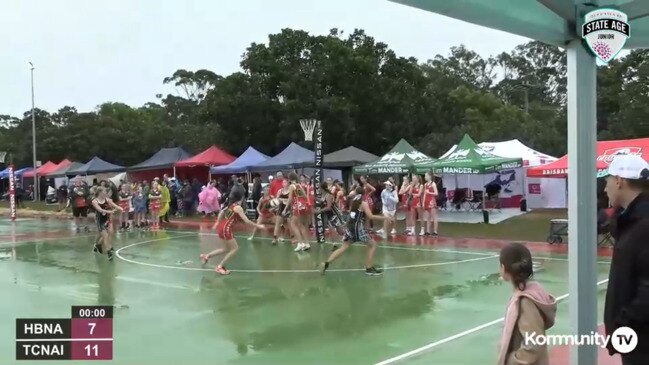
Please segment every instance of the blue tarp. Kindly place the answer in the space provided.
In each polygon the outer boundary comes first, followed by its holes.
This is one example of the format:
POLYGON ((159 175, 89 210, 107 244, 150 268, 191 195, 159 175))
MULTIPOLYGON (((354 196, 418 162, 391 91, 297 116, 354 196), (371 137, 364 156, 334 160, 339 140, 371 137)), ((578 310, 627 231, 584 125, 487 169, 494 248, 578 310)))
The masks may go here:
POLYGON ((139 171, 172 168, 176 162, 190 158, 193 155, 178 146, 174 148, 162 148, 148 159, 138 164, 128 168, 129 171, 139 171))
MULTIPOLYGON (((15 177, 18 178, 20 177, 26 172, 33 170, 33 168, 29 167, 28 167, 17 170, 15 170, 14 173, 15 177)), ((9 168, 3 169, 5 170, 0 171, 0 179, 5 179, 9 178, 9 168)))
POLYGON ((269 159, 270 157, 258 151, 252 147, 248 147, 237 159, 229 164, 221 166, 211 167, 209 172, 212 174, 225 174, 247 172, 251 167, 259 164, 269 159))
POLYGON ((292 143, 277 155, 261 163, 251 167, 249 171, 270 171, 286 169, 294 169, 314 166, 314 152, 298 145, 294 143, 292 143))
POLYGON ((77 169, 67 171, 65 175, 93 175, 98 173, 119 172, 125 171, 125 167, 113 164, 105 161, 95 156, 89 161, 85 164, 77 169))

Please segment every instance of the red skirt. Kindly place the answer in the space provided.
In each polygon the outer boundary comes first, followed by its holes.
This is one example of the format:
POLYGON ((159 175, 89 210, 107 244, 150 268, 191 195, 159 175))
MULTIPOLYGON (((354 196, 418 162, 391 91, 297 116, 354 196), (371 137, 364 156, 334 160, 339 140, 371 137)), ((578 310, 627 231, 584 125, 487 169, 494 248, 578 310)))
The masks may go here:
POLYGON ((421 202, 420 197, 413 197, 410 207, 410 209, 416 209, 421 207, 421 202))
POLYGON ((425 198, 424 203, 424 208, 425 210, 429 210, 436 209, 437 205, 436 204, 436 197, 431 195, 429 195, 425 198))
POLYGON ((231 224, 223 223, 222 223, 218 226, 217 230, 217 234, 220 239, 226 240, 230 240, 234 239, 234 236, 231 224))
POLYGON ((293 215, 298 216, 306 215, 310 211, 308 203, 306 200, 298 199, 293 203, 292 212, 293 215))
POLYGON ((374 209, 373 208, 373 202, 374 204, 372 197, 369 195, 365 195, 363 199, 367 204, 370 210, 374 209))
POLYGON ((407 210, 409 209, 408 204, 408 195, 406 194, 402 194, 400 197, 400 208, 403 209, 407 210))
POLYGON ((150 200, 149 205, 149 210, 152 211, 159 211, 161 208, 161 203, 159 199, 154 199, 156 200, 150 200))
POLYGON ((120 208, 122 208, 124 212, 128 213, 130 209, 129 202, 129 200, 120 200, 119 203, 120 208))

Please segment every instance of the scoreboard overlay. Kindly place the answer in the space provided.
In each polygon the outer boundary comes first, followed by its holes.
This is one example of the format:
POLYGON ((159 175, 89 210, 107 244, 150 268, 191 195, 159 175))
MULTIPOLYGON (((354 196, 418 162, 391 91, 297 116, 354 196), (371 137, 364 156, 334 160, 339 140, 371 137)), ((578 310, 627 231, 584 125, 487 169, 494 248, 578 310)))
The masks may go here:
POLYGON ((113 360, 113 306, 73 306, 71 312, 71 318, 22 318, 16 319, 16 360, 113 360))

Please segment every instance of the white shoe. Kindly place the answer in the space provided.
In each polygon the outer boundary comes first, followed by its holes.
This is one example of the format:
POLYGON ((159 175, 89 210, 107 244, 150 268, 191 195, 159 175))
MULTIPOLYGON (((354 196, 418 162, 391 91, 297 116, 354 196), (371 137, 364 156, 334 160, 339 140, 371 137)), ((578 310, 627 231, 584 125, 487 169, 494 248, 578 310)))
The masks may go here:
POLYGON ((425 231, 423 228, 420 230, 420 234, 418 235, 422 236, 425 235, 425 231))
POLYGON ((311 247, 309 243, 304 243, 302 247, 302 251, 308 251, 311 247))
POLYGON ((254 238, 255 237, 251 236, 247 238, 248 241, 252 241, 254 238))
POLYGON ((396 235, 397 233, 396 229, 394 229, 391 231, 391 235, 396 235))
POLYGON ((283 237, 279 237, 278 240, 279 242, 283 242, 285 239, 283 237))
POLYGON ((299 252, 303 251, 304 247, 304 244, 302 243, 298 243, 295 248, 294 251, 295 252, 299 252))
POLYGON ((382 229, 380 229, 376 231, 376 234, 380 234, 379 235, 383 234, 384 230, 382 229))

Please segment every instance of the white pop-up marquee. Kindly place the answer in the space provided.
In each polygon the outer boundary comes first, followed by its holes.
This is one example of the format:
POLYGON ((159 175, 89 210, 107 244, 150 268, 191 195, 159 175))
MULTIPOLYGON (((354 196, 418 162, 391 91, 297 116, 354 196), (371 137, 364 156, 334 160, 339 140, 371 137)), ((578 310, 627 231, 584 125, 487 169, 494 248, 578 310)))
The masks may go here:
MULTIPOLYGON (((566 208, 567 204, 566 197, 567 187, 564 179, 540 178, 536 178, 528 177, 524 179, 524 194, 527 200, 527 204, 529 208, 566 208)), ((479 144, 480 147, 498 156, 523 159, 523 169, 534 167, 546 164, 557 160, 557 158, 537 151, 525 145, 517 139, 500 142, 484 142, 479 144)), ((525 176, 525 170, 522 176, 525 176)))

